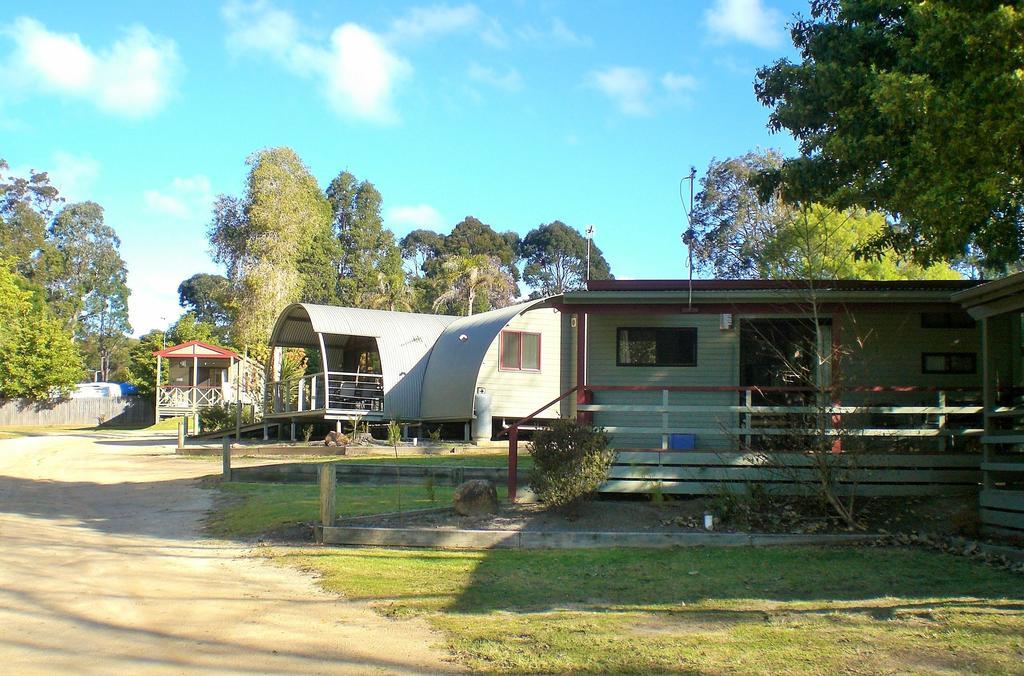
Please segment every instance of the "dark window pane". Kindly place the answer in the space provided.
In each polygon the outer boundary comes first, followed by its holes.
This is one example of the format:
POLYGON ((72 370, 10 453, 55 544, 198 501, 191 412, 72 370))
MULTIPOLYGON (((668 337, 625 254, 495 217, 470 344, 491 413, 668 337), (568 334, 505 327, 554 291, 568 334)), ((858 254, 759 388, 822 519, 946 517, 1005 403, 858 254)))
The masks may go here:
POLYGON ((618 328, 617 364, 627 366, 696 366, 696 328, 618 328))
POLYGON ((501 368, 516 369, 520 368, 519 358, 520 350, 520 334, 515 332, 502 332, 502 339, 501 368))
POLYGON ((955 311, 951 312, 926 312, 921 314, 921 324, 922 328, 975 328, 976 324, 975 320, 966 312, 960 311, 955 311))

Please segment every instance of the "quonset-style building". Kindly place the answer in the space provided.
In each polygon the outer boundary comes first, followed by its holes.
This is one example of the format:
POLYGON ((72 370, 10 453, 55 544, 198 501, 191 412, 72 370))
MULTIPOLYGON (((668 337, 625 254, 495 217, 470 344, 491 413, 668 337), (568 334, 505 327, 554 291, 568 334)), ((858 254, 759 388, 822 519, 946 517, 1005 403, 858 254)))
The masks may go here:
MULTIPOLYGON (((292 305, 283 312, 273 330, 270 343, 274 357, 267 393, 267 420, 302 422, 312 420, 377 422, 397 420, 405 424, 428 423, 463 423, 468 438, 489 439, 503 421, 511 422, 525 416, 563 393, 573 374, 567 319, 547 298, 465 317, 422 314, 303 304, 292 305), (280 379, 280 354, 283 347, 315 350, 319 363, 307 367, 308 374, 288 382, 280 379)), ((542 410, 540 417, 548 419, 571 414, 569 401, 542 410)))

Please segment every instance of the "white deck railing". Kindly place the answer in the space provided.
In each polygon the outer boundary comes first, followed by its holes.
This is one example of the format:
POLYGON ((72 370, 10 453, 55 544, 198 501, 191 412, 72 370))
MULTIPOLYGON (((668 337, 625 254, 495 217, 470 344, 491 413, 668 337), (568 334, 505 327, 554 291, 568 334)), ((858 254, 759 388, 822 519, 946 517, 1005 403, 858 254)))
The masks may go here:
POLYGON ((593 422, 612 436, 627 434, 660 436, 662 449, 668 449, 670 435, 678 433, 732 438, 749 448, 758 437, 832 437, 838 440, 845 437, 937 439, 941 450, 948 439, 980 436, 983 431, 979 425, 965 426, 964 422, 976 422, 982 411, 979 393, 970 389, 951 390, 911 387, 887 388, 862 388, 848 392, 860 399, 893 397, 918 399, 905 405, 874 404, 845 405, 839 402, 810 405, 816 397, 831 398, 830 393, 807 388, 708 387, 586 386, 585 392, 586 403, 577 404, 577 411, 596 417, 593 422), (594 394, 617 392, 659 392, 662 403, 594 403, 594 394), (670 403, 670 395, 728 395, 738 392, 742 405, 670 403), (603 424, 601 414, 631 414, 630 418, 652 414, 660 416, 659 424, 651 425, 652 420, 637 423, 603 424), (805 402, 792 405, 757 405, 755 399, 773 395, 789 395, 805 402), (687 414, 700 420, 697 425, 678 424, 687 414), (950 416, 963 416, 951 425, 950 416))
POLYGON ((224 393, 221 387, 211 386, 183 386, 170 385, 158 387, 157 394, 158 408, 169 410, 190 410, 221 405, 225 403, 224 393))
POLYGON ((302 376, 298 378, 268 383, 265 409, 268 415, 279 415, 314 412, 337 412, 359 415, 379 413, 383 412, 383 375, 340 372, 322 372, 302 376))

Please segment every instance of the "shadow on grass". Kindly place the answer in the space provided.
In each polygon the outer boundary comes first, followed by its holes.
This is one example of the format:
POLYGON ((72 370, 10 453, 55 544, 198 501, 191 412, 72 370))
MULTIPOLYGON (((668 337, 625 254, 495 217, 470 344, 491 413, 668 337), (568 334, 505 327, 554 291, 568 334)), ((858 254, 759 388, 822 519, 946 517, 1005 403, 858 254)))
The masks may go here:
POLYGON ((999 608, 1015 612, 1024 611, 1024 588, 1020 576, 963 558, 921 550, 888 548, 820 547, 699 547, 667 549, 614 549, 460 552, 347 549, 331 549, 304 553, 305 558, 322 561, 338 571, 366 571, 366 598, 463 614, 485 614, 495 611, 530 613, 575 609, 589 612, 670 611, 708 601, 729 606, 730 602, 754 599, 761 603, 808 604, 800 613, 829 613, 829 603, 837 603, 853 612, 893 614, 909 600, 920 599, 922 606, 950 604, 980 609, 999 608))
POLYGON ((968 598, 1024 600, 1024 587, 1019 576, 982 565, 967 559, 921 550, 850 547, 710 548, 701 547, 660 550, 629 550, 621 549, 515 552, 488 552, 476 567, 464 592, 451 602, 451 609, 463 613, 482 613, 502 608, 529 611, 541 611, 573 604, 590 608, 643 609, 697 603, 705 600, 756 599, 784 602, 852 601, 892 597, 901 599, 968 598))

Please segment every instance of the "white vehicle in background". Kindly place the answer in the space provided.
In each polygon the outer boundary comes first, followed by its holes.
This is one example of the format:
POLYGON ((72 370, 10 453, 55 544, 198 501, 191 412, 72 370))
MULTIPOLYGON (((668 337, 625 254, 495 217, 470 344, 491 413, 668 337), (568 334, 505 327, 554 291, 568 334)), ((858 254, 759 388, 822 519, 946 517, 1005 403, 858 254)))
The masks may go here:
POLYGON ((81 383, 77 385, 71 394, 71 398, 95 398, 118 397, 122 397, 122 388, 119 383, 105 382, 91 382, 89 383, 81 383))

